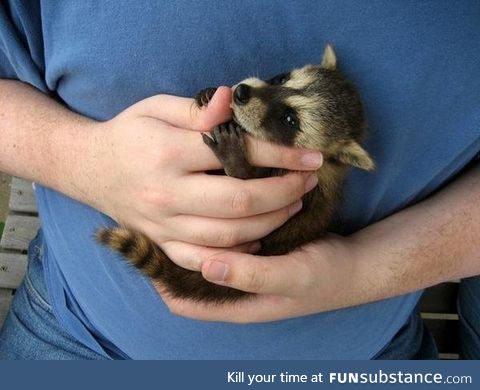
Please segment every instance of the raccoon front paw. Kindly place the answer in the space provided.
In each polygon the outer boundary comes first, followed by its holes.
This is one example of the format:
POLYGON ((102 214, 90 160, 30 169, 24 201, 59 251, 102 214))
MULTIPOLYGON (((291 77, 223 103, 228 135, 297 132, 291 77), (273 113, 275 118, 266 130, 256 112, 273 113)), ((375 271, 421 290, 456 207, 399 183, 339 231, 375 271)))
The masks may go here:
POLYGON ((211 149, 222 164, 226 174, 233 177, 245 179, 255 177, 255 169, 249 163, 246 157, 247 153, 243 130, 240 126, 233 122, 228 122, 215 127, 209 135, 202 134, 203 140, 211 149))
POLYGON ((218 88, 208 88, 201 90, 195 97, 195 102, 198 107, 200 107, 207 106, 210 101, 215 93, 217 89, 218 88))
POLYGON ((245 157, 246 148, 243 136, 243 129, 233 122, 227 122, 215 127, 211 132, 209 136, 203 133, 202 136, 204 141, 216 155, 222 163, 233 159, 238 160, 239 156, 245 157))

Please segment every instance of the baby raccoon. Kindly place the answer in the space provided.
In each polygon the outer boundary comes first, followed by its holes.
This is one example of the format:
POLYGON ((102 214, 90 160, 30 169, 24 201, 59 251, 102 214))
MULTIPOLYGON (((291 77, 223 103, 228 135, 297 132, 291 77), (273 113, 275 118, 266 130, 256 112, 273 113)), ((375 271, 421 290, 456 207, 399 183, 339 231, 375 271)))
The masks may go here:
MULTIPOLYGON (((359 145, 366 132, 366 124, 360 99, 352 84, 338 71, 335 52, 331 46, 327 45, 320 65, 308 65, 274 77, 266 81, 255 78, 244 79, 233 90, 233 121, 221 125, 213 129, 210 136, 202 135, 205 142, 221 162, 227 175, 243 179, 286 174, 286 170, 257 168, 249 164, 248 155, 243 138, 245 133, 278 144, 320 150, 324 157, 324 165, 315 172, 319 179, 317 187, 303 196, 303 209, 283 225, 261 240, 261 255, 282 255, 299 246, 319 238, 326 233, 338 198, 343 177, 350 166, 372 171, 374 163, 367 152, 359 145)), ((183 269, 171 261, 154 242, 142 234, 125 227, 98 230, 97 240, 119 252, 174 297, 215 302, 233 301, 252 294, 230 288, 213 284, 205 280, 200 273, 183 269)), ((207 105, 215 92, 216 88, 207 88, 199 93, 194 100, 199 107, 207 105)))

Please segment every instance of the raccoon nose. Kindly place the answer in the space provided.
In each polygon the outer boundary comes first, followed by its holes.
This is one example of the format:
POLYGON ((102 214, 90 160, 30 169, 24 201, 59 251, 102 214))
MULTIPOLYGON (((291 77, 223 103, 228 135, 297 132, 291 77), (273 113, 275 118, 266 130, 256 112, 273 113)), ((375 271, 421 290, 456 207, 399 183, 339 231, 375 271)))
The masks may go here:
POLYGON ((250 98, 250 88, 248 85, 244 84, 239 84, 234 91, 234 102, 240 105, 246 104, 250 98))

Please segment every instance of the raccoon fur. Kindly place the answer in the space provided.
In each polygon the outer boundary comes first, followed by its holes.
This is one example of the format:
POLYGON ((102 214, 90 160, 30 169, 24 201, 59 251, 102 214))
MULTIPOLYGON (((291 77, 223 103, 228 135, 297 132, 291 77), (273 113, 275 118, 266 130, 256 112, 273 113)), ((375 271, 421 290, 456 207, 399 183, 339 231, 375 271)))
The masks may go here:
MULTIPOLYGON (((316 173, 319 185, 302 197, 303 209, 283 225, 261 240, 261 255, 281 255, 326 234, 339 194, 344 175, 350 166, 366 170, 374 170, 374 162, 360 144, 366 132, 366 123, 360 98, 353 86, 338 70, 336 54, 331 46, 327 44, 320 65, 307 65, 264 81, 257 78, 247 78, 234 87, 232 100, 233 120, 214 128, 210 135, 202 134, 204 141, 221 162, 227 175, 243 179, 286 174, 286 170, 258 168, 250 165, 243 137, 247 134, 278 144, 320 150, 324 157, 324 164, 316 173)), ((121 253, 134 265, 141 270, 173 297, 214 302, 234 301, 252 295, 238 290, 210 283, 204 279, 200 273, 183 269, 171 261, 156 244, 143 234, 125 227, 99 229, 96 236, 98 241, 121 253)), ((194 100, 199 107, 206 106, 215 92, 216 88, 208 88, 201 91, 194 100)))

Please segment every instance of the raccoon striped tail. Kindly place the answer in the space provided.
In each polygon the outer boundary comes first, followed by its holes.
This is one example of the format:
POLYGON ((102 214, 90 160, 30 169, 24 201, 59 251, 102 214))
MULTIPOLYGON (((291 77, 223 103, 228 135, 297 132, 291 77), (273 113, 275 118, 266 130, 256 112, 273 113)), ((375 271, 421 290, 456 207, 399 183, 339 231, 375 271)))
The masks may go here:
POLYGON ((194 272, 183 268, 172 262, 164 252, 152 241, 143 234, 124 227, 98 229, 96 233, 96 240, 123 255, 128 261, 153 280, 157 289, 161 289, 161 295, 166 294, 176 298, 189 299, 195 301, 222 302, 232 302, 250 295, 245 292, 214 284, 205 280, 200 272, 194 272))
POLYGON ((96 240, 101 243, 122 254, 135 266, 151 278, 157 278, 162 274, 165 256, 157 245, 143 234, 123 227, 117 227, 115 228, 103 228, 98 230, 96 234, 96 240))

